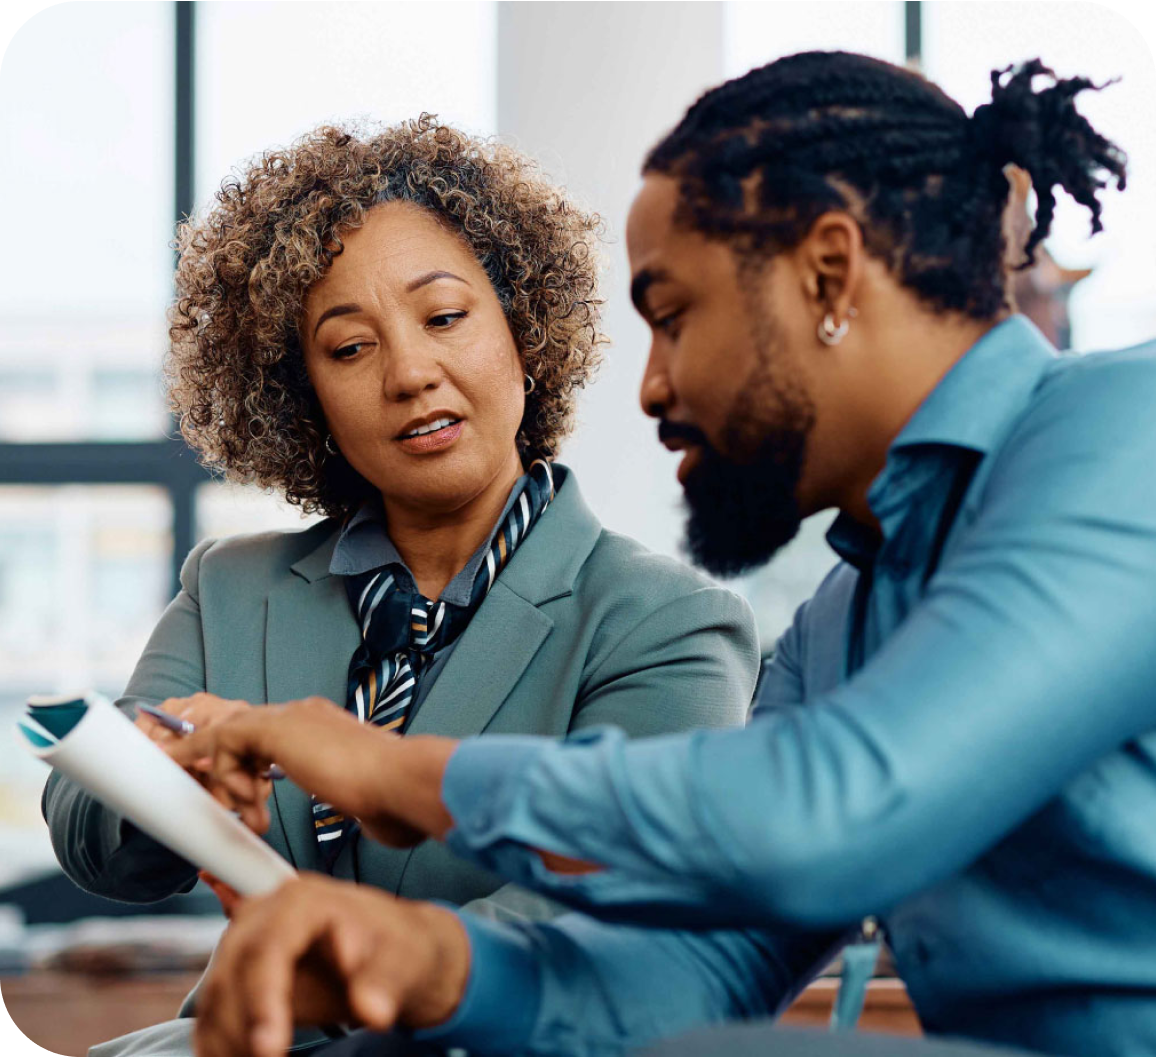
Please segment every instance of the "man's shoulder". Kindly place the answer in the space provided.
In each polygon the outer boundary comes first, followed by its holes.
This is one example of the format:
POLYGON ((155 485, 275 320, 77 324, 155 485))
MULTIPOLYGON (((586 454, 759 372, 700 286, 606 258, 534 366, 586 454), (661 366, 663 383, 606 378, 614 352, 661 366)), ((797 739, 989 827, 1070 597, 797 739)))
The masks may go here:
POLYGON ((859 571, 845 561, 839 561, 824 577, 812 595, 798 607, 791 625, 784 633, 783 638, 794 641, 801 650, 805 644, 820 640, 841 646, 859 577, 859 571))
POLYGON ((1125 349, 1060 359, 1048 366, 1027 406, 983 471, 981 486, 968 502, 974 516, 986 509, 997 513, 997 524, 1031 523, 1039 527, 1046 523, 1092 526, 1106 518, 1132 525, 1131 531, 1149 534, 1156 526, 1156 490, 1150 487, 1152 465, 1156 460, 1156 344, 1149 343, 1125 349))
POLYGON ((1109 426, 1112 422, 1133 424, 1138 419, 1150 419, 1156 406, 1156 340, 1126 348, 1057 358, 1050 364, 1024 417, 1023 425, 1029 428, 1061 428, 1071 431, 1078 424, 1086 427, 1109 426))

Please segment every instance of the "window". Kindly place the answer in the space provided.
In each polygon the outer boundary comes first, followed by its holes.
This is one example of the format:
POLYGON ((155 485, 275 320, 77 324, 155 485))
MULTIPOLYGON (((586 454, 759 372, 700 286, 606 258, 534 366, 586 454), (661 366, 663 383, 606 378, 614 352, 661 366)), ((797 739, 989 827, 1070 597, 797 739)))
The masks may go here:
MULTIPOLYGON (((0 72, 0 194, 7 203, 5 253, 0 260, 0 728, 8 728, 28 693, 95 689, 118 695, 175 585, 175 572, 196 538, 310 524, 296 510, 263 493, 210 480, 176 435, 164 401, 160 364, 166 344, 165 308, 171 296, 174 219, 205 203, 231 168, 256 151, 288 142, 321 121, 365 117, 394 122, 428 109, 476 132, 496 129, 496 4, 477 3, 424 4, 292 3, 63 4, 41 11, 22 26, 8 45, 0 72)), ((45 772, 10 739, 0 740, 0 885, 54 865, 35 804, 45 772)))
POLYGON ((394 123, 428 110, 475 133, 490 134, 496 129, 496 5, 488 3, 409 3, 305 2, 275 5, 242 2, 199 5, 197 39, 197 139, 196 200, 205 203, 233 165, 271 146, 283 146, 321 122, 365 118, 394 123))
POLYGON ((5 202, 5 252, 0 261, 0 441, 30 441, 159 437, 166 426, 158 369, 164 338, 164 308, 170 292, 172 259, 168 244, 172 218, 173 140, 172 4, 80 4, 49 7, 22 26, 5 54, 0 77, 0 194, 5 202))
POLYGON ((1100 84, 1119 76, 1121 82, 1098 93, 1083 92, 1076 105, 1096 128, 1129 152, 1130 168, 1127 191, 1104 194, 1103 233, 1089 239, 1088 213, 1060 192, 1053 232, 1046 246, 1064 268, 1093 268, 1092 275, 1077 285, 1071 299, 1072 347, 1082 350, 1128 346, 1151 337, 1156 328, 1156 130, 1150 120, 1136 120, 1146 114, 1156 91, 1156 70, 1151 49, 1124 17, 1102 4, 1053 2, 1006 5, 994 2, 951 2, 924 3, 924 71, 969 111, 990 99, 989 71, 1039 56, 1061 76, 1085 75, 1100 84))

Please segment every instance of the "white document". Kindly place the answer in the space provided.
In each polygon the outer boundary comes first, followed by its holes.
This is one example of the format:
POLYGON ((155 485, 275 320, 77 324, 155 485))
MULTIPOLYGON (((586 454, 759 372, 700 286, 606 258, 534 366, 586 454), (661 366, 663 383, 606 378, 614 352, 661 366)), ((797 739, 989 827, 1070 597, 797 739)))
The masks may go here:
POLYGON ((296 874, 292 867, 205 790, 108 700, 95 694, 79 698, 33 699, 17 726, 26 744, 35 755, 80 785, 115 812, 204 871, 208 871, 245 896, 265 895, 296 874))

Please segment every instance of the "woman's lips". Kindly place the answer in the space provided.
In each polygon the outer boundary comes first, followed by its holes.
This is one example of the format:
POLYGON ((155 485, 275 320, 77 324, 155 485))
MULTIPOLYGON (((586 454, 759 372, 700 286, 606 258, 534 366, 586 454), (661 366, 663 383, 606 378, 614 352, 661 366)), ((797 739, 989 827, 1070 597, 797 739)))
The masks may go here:
POLYGON ((458 439, 464 425, 464 420, 460 420, 437 431, 417 436, 401 438, 397 441, 404 451, 414 454, 423 454, 442 450, 450 446, 458 439))

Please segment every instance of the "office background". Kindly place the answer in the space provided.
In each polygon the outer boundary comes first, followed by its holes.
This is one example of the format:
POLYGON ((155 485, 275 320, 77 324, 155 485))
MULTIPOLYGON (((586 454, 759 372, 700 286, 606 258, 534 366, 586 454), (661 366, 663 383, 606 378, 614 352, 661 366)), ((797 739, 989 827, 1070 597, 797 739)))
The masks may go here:
MULTIPOLYGON (((1127 148, 1133 164, 1128 192, 1107 195, 1104 234, 1089 242, 1085 217, 1063 202, 1048 247, 1054 261, 1045 293, 1070 308, 1070 345, 1081 350, 1138 342, 1156 334, 1156 128, 1148 112, 1156 92, 1154 57, 1124 17, 1097 4, 1073 2, 580 3, 98 2, 55 5, 35 15, 12 40, 0 66, 0 180, 5 252, 0 255, 0 957, 27 961, 31 924, 114 907, 69 909, 38 813, 42 766, 25 757, 9 730, 27 694, 93 687, 116 696, 174 587, 175 571, 191 545, 202 537, 305 524, 296 511, 265 495, 210 479, 173 432, 160 382, 175 219, 205 207, 229 169, 257 151, 285 143, 322 121, 365 117, 392 122, 428 111, 474 132, 500 135, 541 160, 549 173, 607 219, 606 364, 581 403, 581 426, 563 452, 603 522, 663 552, 678 553, 681 517, 672 459, 635 403, 648 335, 629 307, 623 225, 644 152, 704 88, 784 54, 815 47, 855 50, 919 66, 969 109, 988 99, 988 71, 1039 54, 1059 72, 1123 82, 1080 103, 1096 126, 1127 148)), ((756 607, 766 647, 830 564, 820 516, 771 567, 736 584, 756 607)))

